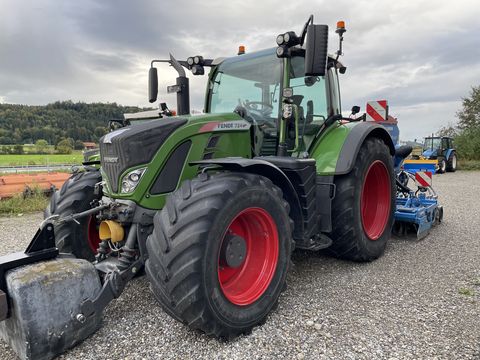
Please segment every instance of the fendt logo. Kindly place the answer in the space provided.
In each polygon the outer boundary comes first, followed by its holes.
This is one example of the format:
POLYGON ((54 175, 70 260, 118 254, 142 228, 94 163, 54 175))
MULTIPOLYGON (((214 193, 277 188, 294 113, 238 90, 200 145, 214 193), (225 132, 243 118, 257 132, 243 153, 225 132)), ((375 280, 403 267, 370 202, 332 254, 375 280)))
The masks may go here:
POLYGON ((211 122, 204 125, 199 129, 200 133, 206 132, 221 131, 238 131, 247 130, 250 128, 251 124, 244 120, 234 120, 236 121, 215 122, 211 122))
POLYGON ((251 125, 243 121, 233 121, 231 122, 225 122, 219 123, 215 129, 216 130, 221 130, 242 129, 240 130, 246 129, 251 125))
POLYGON ((117 163, 118 161, 118 157, 104 157, 103 160, 104 163, 117 163))

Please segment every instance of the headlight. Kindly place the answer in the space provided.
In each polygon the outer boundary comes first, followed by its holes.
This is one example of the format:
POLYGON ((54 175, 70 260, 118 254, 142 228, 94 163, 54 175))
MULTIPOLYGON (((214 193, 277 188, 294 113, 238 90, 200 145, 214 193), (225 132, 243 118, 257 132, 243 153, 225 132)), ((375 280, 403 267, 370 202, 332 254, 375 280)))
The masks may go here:
POLYGON ((285 42, 284 38, 284 35, 282 34, 281 34, 277 36, 276 41, 277 45, 281 45, 285 42))
POLYGON ((130 193, 134 191, 146 169, 147 168, 141 168, 132 171, 128 173, 122 178, 121 187, 121 193, 130 193))

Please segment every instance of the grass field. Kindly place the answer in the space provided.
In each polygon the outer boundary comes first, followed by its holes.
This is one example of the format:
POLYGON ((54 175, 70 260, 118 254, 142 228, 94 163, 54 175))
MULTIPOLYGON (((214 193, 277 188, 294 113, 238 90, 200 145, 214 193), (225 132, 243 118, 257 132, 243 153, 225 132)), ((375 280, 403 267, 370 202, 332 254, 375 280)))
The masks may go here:
POLYGON ((70 154, 26 154, 16 155, 12 154, 4 155, 5 154, 0 155, 0 166, 9 166, 32 165, 62 164, 80 164, 83 160, 82 151, 74 151, 70 154))
POLYGON ((459 162, 458 166, 459 170, 480 170, 480 160, 459 160, 459 162))
POLYGON ((0 201, 0 216, 19 214, 32 212, 39 211, 43 211, 47 206, 49 201, 49 197, 44 194, 40 192, 36 192, 32 195, 24 198, 23 194, 19 194, 13 197, 8 199, 4 199, 0 201))

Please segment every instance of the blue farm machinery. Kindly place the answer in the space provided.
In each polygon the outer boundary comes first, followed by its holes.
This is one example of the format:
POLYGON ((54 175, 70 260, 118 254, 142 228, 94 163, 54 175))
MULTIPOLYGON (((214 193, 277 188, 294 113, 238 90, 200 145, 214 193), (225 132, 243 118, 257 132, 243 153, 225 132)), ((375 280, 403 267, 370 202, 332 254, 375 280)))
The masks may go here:
POLYGON ((456 170, 456 155, 451 137, 426 137, 422 157, 411 160, 406 160, 412 152, 412 146, 399 146, 399 131, 396 119, 388 114, 388 104, 387 100, 371 101, 367 103, 364 119, 368 121, 374 121, 384 126, 391 136, 396 147, 394 161, 397 189, 395 220, 392 232, 398 236, 404 236, 413 232, 419 240, 427 235, 431 228, 443 220, 443 207, 439 204, 437 195, 432 186, 432 174, 456 170))

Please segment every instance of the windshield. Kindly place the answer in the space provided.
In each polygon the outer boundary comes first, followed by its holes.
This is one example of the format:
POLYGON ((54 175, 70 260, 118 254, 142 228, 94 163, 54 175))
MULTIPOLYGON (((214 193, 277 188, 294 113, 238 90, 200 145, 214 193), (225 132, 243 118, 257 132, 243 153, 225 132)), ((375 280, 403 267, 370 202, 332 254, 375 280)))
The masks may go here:
POLYGON ((210 84, 211 95, 209 112, 214 113, 232 112, 239 106, 258 112, 276 117, 278 113, 278 104, 282 67, 282 60, 276 57, 274 51, 263 51, 249 55, 243 55, 225 60, 219 67, 215 75, 210 84))
POLYGON ((439 149, 441 140, 440 138, 426 138, 425 140, 423 149, 425 150, 432 149, 439 149))
MULTIPOLYGON (((208 112, 213 113, 235 112, 254 125, 255 136, 254 153, 262 155, 274 155, 278 141, 278 128, 282 86, 283 60, 277 57, 274 48, 258 52, 227 59, 219 65, 209 84, 209 101, 208 112)), ((328 111, 327 102, 326 82, 324 77, 305 76, 304 56, 294 56, 291 60, 289 72, 290 86, 293 91, 292 102, 297 108, 297 122, 290 122, 287 126, 288 137, 287 142, 287 150, 297 154, 301 150, 306 151, 316 136, 327 116, 328 111)))

